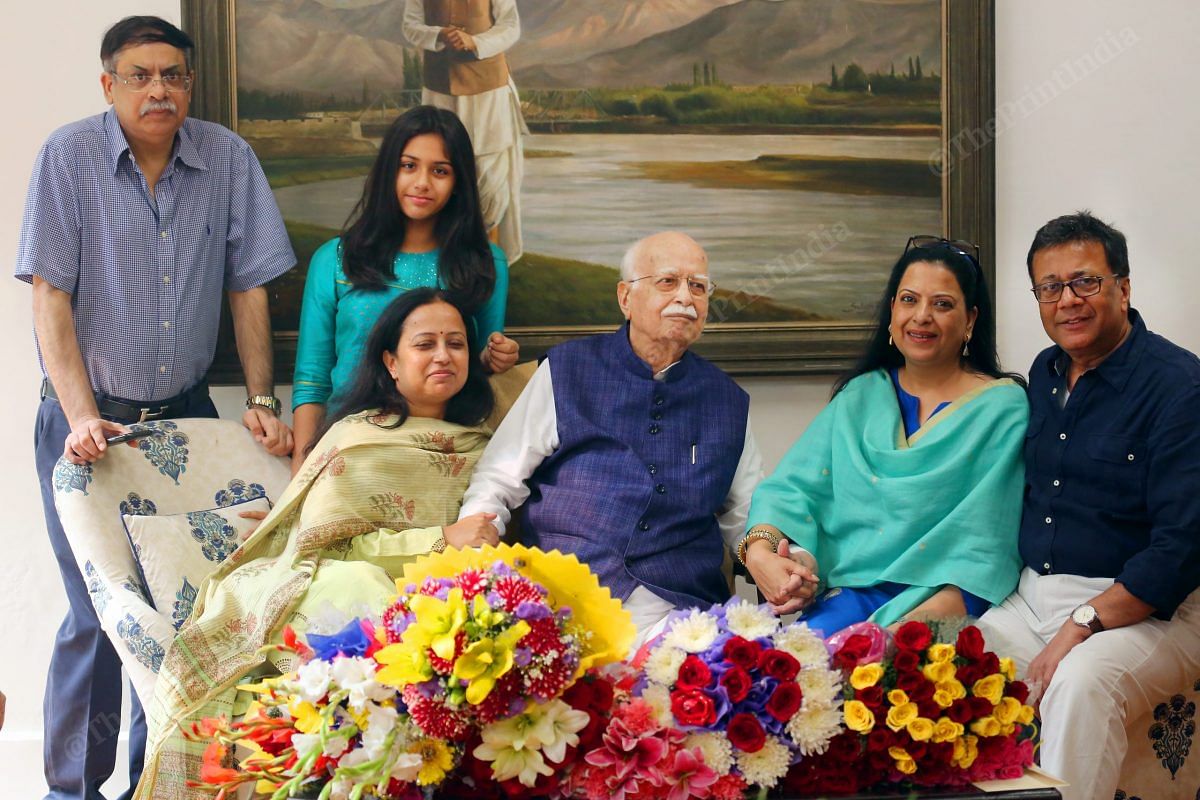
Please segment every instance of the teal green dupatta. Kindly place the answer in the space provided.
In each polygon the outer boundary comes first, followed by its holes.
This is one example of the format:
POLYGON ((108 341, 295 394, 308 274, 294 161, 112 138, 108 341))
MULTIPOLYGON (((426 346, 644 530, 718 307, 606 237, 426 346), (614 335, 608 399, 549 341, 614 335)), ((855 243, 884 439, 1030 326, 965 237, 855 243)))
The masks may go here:
POLYGON ((818 416, 785 457, 775 472, 755 490, 748 525, 772 524, 815 556, 824 587, 864 587, 887 581, 911 587, 877 610, 871 621, 887 626, 926 600, 948 583, 998 604, 1016 587, 1020 566, 1017 543, 1024 483, 1022 450, 1029 410, 1023 387, 1005 378, 974 389, 940 411, 910 438, 906 438, 894 387, 884 370, 854 378, 818 416))

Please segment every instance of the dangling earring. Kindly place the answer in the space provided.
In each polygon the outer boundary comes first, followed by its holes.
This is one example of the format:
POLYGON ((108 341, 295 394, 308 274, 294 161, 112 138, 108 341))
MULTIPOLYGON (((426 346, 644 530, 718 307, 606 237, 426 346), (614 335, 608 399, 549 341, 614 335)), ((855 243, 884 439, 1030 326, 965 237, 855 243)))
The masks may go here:
POLYGON ((893 338, 891 334, 889 334, 888 343, 889 346, 894 346, 893 338))
POLYGON ((968 344, 970 339, 969 334, 964 341, 964 344, 962 350, 962 356, 966 358, 969 354, 968 344))

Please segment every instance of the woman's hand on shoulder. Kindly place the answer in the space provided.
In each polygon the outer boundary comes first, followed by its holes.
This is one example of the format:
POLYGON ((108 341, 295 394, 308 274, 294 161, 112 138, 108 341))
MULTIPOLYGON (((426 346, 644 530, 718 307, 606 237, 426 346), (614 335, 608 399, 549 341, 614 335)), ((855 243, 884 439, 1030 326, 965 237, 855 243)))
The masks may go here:
POLYGON ((479 547, 485 545, 495 546, 499 544, 499 533, 493 522, 496 518, 496 514, 485 512, 481 512, 467 516, 453 524, 443 528, 443 537, 447 546, 460 549, 467 547, 479 547))
POLYGON ((489 338, 487 344, 481 352, 480 359, 486 370, 493 374, 499 374, 506 371, 516 364, 519 356, 519 343, 499 332, 493 332, 489 338))

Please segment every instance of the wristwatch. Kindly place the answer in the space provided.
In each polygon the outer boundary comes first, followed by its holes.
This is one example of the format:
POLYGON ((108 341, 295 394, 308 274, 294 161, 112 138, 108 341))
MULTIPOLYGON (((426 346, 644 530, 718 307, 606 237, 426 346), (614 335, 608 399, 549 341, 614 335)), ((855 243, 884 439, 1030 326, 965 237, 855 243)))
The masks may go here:
POLYGON ((1072 622, 1077 625, 1088 629, 1092 633, 1097 633, 1106 629, 1101 621, 1095 608, 1089 604, 1085 604, 1080 605, 1073 610, 1070 616, 1072 622))
POLYGON ((272 395, 254 395, 247 398, 245 405, 247 409, 256 406, 264 408, 269 410, 277 416, 281 413, 281 401, 276 397, 272 395))

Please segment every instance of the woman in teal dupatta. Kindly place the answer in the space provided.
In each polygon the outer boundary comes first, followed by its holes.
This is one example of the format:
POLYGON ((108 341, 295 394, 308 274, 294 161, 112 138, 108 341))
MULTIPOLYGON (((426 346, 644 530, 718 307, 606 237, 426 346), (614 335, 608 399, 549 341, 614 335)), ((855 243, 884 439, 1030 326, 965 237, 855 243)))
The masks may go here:
POLYGON ((1029 413, 1022 380, 1000 372, 995 351, 995 326, 984 276, 969 244, 915 236, 893 269, 881 307, 879 325, 862 359, 835 387, 833 399, 754 494, 740 555, 767 598, 781 611, 805 608, 801 619, 828 635, 864 618, 887 626, 909 617, 978 615, 1015 589, 1020 567, 1017 543, 1024 479, 1022 448, 1029 413), (792 556, 792 562, 771 557, 772 551, 792 556))

